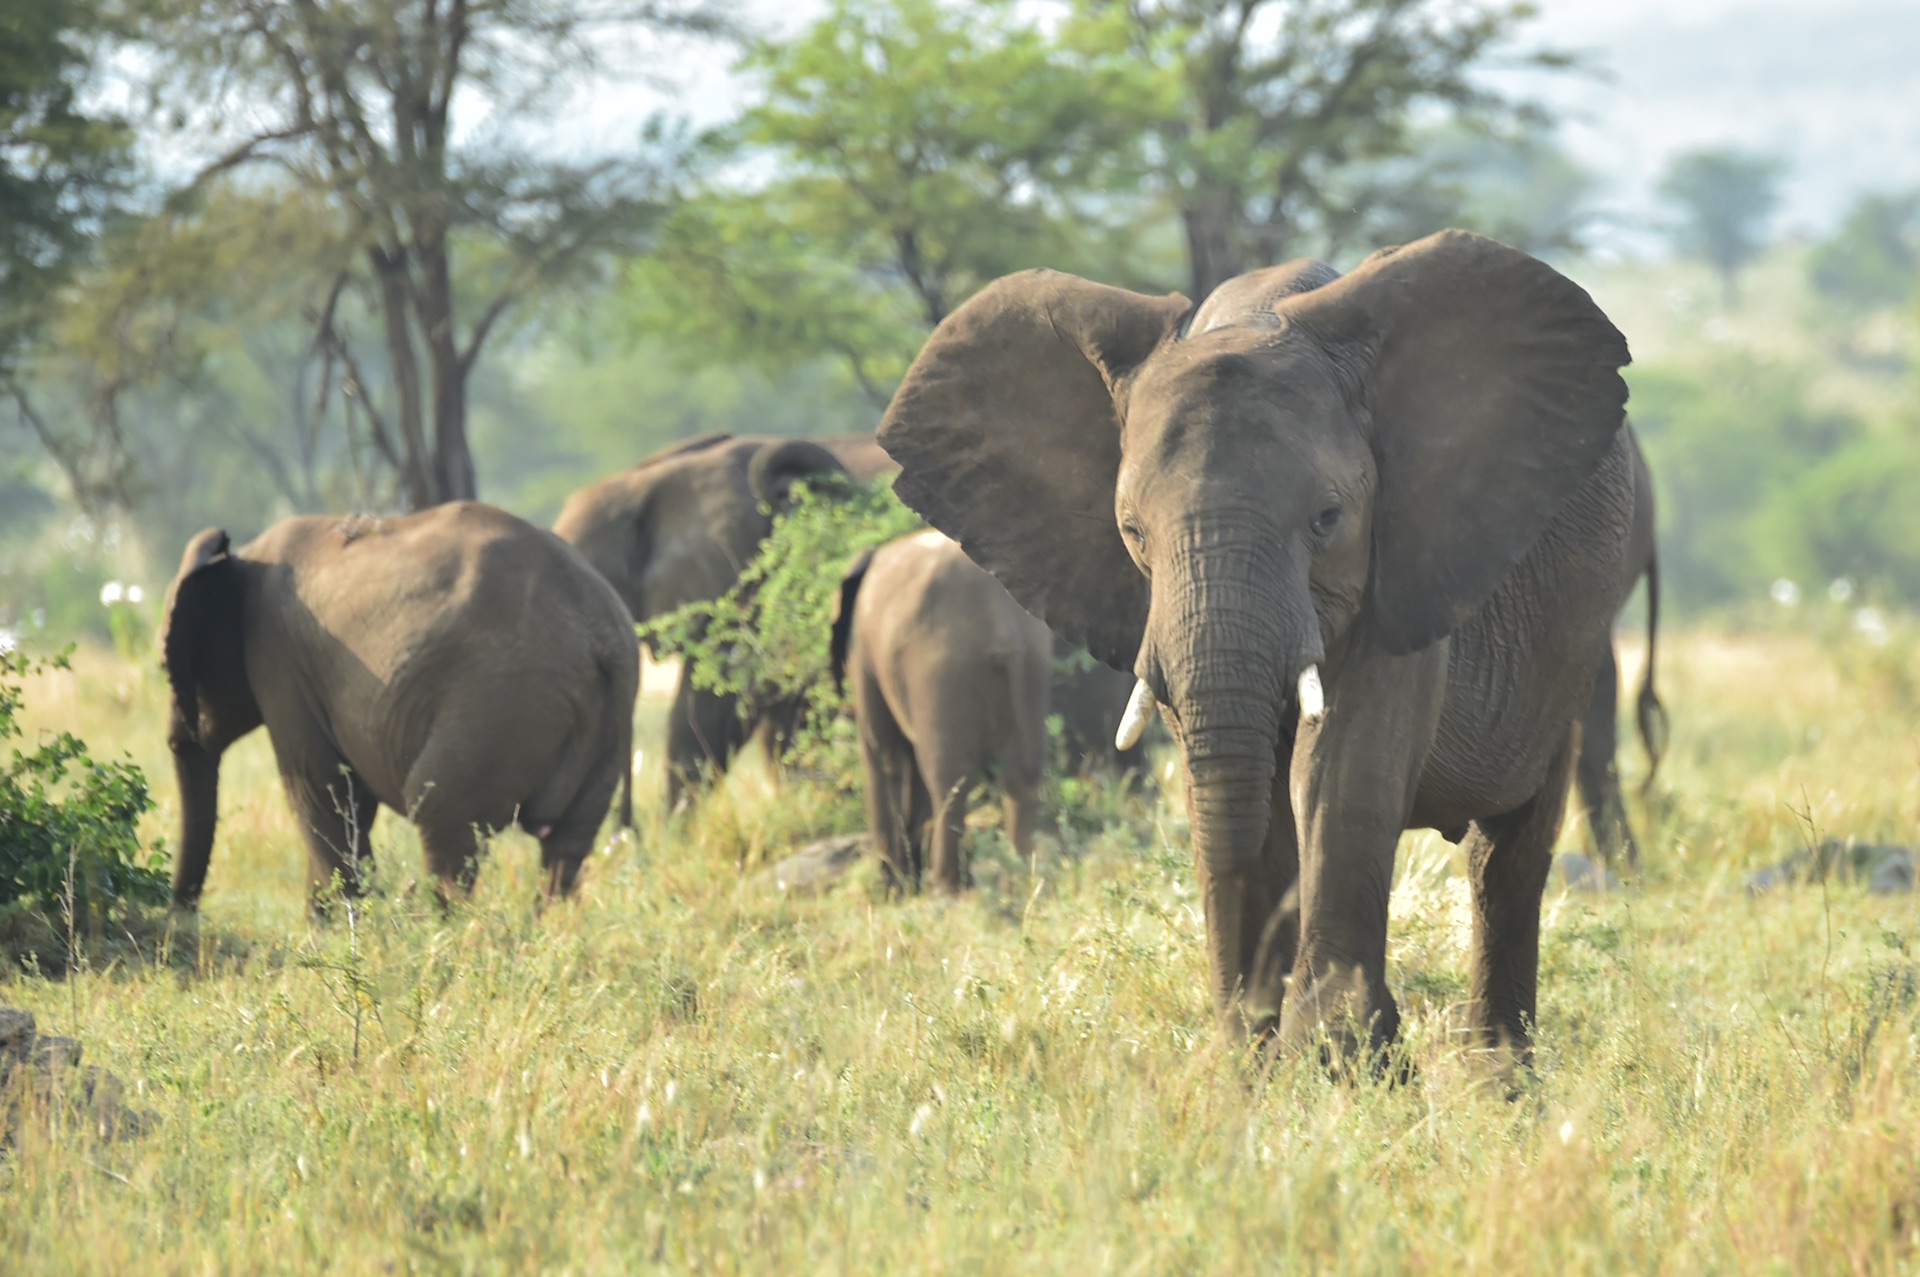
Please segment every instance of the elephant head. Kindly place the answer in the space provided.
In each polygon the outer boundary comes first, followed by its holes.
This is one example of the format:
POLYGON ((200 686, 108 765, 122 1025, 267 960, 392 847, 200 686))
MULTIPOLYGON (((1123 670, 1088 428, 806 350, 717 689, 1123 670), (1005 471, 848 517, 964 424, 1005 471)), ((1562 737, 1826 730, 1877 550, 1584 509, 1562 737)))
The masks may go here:
POLYGON ((1187 761, 1196 859, 1216 875, 1257 860, 1266 832, 1272 781, 1302 701, 1318 692, 1318 667, 1340 644, 1369 643, 1399 655, 1433 645, 1484 602, 1608 451, 1623 420, 1625 341, 1582 289, 1527 254, 1456 230, 1373 255, 1346 277, 1309 262, 1230 280, 1196 315, 1182 296, 1149 297, 1042 270, 1001 278, 948 317, 929 339, 887 411, 879 439, 904 468, 895 489, 1061 635, 1136 676, 1163 710, 1187 761))
POLYGON ((797 498, 796 486, 803 481, 815 484, 846 480, 849 474, 837 455, 823 445, 809 440, 791 440, 762 447, 752 455, 747 472, 748 485, 761 506, 775 515, 789 511, 797 498))
POLYGON ((555 533, 575 545, 615 588, 637 621, 646 621, 689 603, 718 597, 731 587, 770 529, 772 516, 790 507, 797 482, 845 476, 844 468, 830 451, 810 441, 736 437, 722 434, 689 441, 571 495, 554 525, 555 533))
POLYGON ((232 555, 227 532, 217 528, 204 530, 189 542, 167 596, 160 644, 171 691, 169 740, 181 796, 181 825, 173 891, 176 904, 189 908, 198 900, 207 872, 217 817, 219 759, 226 747, 261 723, 262 716, 246 674, 244 644, 245 566, 232 555))

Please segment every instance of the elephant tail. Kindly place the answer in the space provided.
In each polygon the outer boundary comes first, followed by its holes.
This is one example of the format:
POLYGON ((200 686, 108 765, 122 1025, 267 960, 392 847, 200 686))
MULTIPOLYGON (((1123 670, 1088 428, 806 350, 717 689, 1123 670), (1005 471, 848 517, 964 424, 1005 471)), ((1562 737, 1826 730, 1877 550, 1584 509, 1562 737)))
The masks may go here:
POLYGON ((1660 590, 1657 550, 1649 553, 1645 574, 1647 582, 1647 661, 1636 703, 1636 724, 1649 760, 1649 771, 1639 788, 1643 797, 1650 792, 1669 738, 1670 724, 1667 712, 1655 689, 1656 656, 1660 590))

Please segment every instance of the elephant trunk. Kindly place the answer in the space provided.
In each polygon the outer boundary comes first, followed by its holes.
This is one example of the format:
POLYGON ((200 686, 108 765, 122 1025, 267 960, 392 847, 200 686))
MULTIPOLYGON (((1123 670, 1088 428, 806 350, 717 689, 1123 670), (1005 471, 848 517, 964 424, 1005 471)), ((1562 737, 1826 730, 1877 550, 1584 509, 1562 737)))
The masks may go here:
POLYGON ((219 755, 194 742, 178 740, 172 747, 181 806, 179 838, 176 853, 172 896, 176 907, 195 909, 203 888, 214 839, 218 803, 219 755))
POLYGON ((1198 862, 1214 875, 1243 870, 1257 861, 1265 839, 1283 715, 1296 701, 1295 687, 1321 657, 1319 628, 1306 591, 1305 572, 1244 552, 1195 554, 1170 595, 1169 640, 1154 645, 1187 765, 1194 848, 1198 862))
POLYGON ((1205 907, 1216 1008, 1231 1023, 1254 1029, 1277 1009, 1277 991, 1244 987, 1253 974, 1262 930, 1279 903, 1279 884, 1264 862, 1285 715, 1294 706, 1300 676, 1320 659, 1320 635, 1300 571, 1298 606, 1288 606, 1286 567, 1242 555, 1239 562, 1223 566, 1215 556, 1197 557, 1198 572, 1171 591, 1171 622, 1154 649, 1185 760, 1193 847, 1205 907))

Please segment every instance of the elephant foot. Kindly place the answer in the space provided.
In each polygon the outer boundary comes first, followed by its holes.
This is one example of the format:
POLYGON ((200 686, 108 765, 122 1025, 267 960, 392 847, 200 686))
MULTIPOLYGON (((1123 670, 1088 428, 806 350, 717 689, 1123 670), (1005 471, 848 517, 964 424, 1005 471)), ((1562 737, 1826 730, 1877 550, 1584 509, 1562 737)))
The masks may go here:
POLYGON ((1295 1055, 1316 1051, 1325 1067, 1337 1075, 1353 1075, 1363 1070, 1398 1081, 1412 1080, 1410 1066, 1393 1063, 1391 1048, 1398 1034, 1400 1018, 1396 1003, 1384 990, 1371 994, 1364 973, 1356 968, 1335 968, 1288 994, 1271 1036, 1270 1049, 1277 1055, 1295 1055))

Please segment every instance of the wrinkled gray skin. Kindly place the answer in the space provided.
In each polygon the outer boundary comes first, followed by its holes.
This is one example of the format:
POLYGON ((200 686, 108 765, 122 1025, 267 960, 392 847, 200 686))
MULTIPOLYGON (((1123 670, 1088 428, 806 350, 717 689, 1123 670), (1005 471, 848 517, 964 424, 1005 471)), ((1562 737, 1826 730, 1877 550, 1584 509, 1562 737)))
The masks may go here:
POLYGON ((1031 853, 1048 743, 1046 725, 1054 637, 1045 624, 1025 611, 951 540, 930 529, 898 539, 856 558, 842 579, 830 646, 835 685, 851 684, 865 777, 870 830, 895 888, 917 890, 928 867, 938 889, 957 893, 971 882, 961 843, 971 791, 992 772, 1004 794, 1007 837, 1022 857, 1031 853))
MULTIPOLYGON (((891 465, 869 436, 819 441, 713 435, 679 445, 571 495, 554 525, 554 532, 574 545, 613 586, 637 622, 649 621, 688 604, 719 598, 734 584, 771 529, 773 515, 789 506, 795 482, 847 478, 849 470, 829 444, 845 451, 860 478, 891 465)), ((741 708, 736 697, 694 687, 692 661, 682 663, 668 725, 668 802, 676 807, 708 778, 719 774, 748 739, 758 733, 771 759, 778 761, 798 716, 798 706, 785 701, 741 708)))
POLYGON ((1469 1016, 1488 1039, 1526 1055, 1535 1018, 1540 899, 1571 777, 1574 736, 1623 595, 1633 504, 1632 447, 1624 423, 1626 343, 1584 291, 1538 260, 1479 236, 1450 231, 1371 258, 1343 278, 1301 262, 1229 281, 1192 316, 1183 297, 1152 298, 1045 271, 994 282, 936 328, 890 405, 879 439, 904 468, 895 490, 1060 634, 1146 681, 1182 752, 1216 1007, 1231 1031, 1274 1034, 1282 1050, 1355 1026, 1378 1043, 1396 1034, 1400 1014, 1385 980, 1388 903, 1399 833, 1432 826, 1465 844, 1474 913, 1469 1016), (1295 687, 1309 665, 1321 671, 1327 708, 1317 724, 1301 719, 1295 687))
MULTIPOLYGON (((1596 851, 1610 865, 1623 859, 1630 869, 1639 866, 1640 848, 1627 819, 1618 766, 1618 664, 1610 642, 1600 665, 1579 739, 1575 777, 1596 851)), ((1641 786, 1643 794, 1650 787, 1660 762, 1668 730, 1667 714, 1655 690, 1659 590, 1652 478, 1636 440, 1633 450, 1635 497, 1632 531, 1626 557, 1625 595, 1630 595, 1643 575, 1647 581, 1647 664, 1637 696, 1635 710, 1637 730, 1648 758, 1648 772, 1641 786)))
POLYGON ((347 893, 358 894, 371 863, 369 836, 379 808, 389 807, 414 821, 443 898, 470 890, 477 870, 476 828, 496 831, 517 823, 540 841, 549 895, 569 894, 630 760, 638 650, 631 621, 617 597, 575 551, 550 534, 488 505, 457 503, 394 519, 309 517, 284 520, 236 551, 223 530, 207 529, 190 541, 168 595, 161 650, 173 694, 169 738, 180 788, 182 817, 173 890, 177 905, 192 908, 200 897, 214 841, 220 757, 228 746, 264 723, 286 788, 310 852, 310 889, 317 900, 337 875, 347 893))

